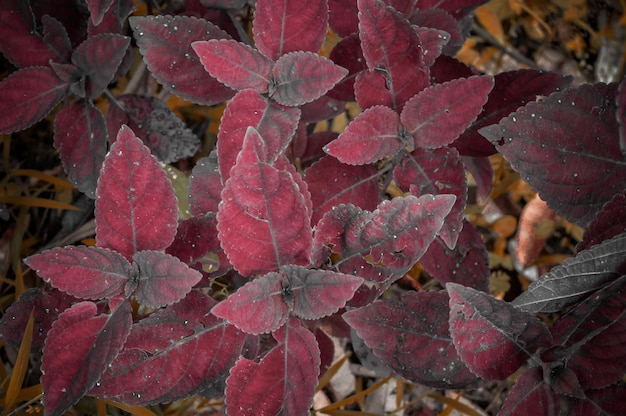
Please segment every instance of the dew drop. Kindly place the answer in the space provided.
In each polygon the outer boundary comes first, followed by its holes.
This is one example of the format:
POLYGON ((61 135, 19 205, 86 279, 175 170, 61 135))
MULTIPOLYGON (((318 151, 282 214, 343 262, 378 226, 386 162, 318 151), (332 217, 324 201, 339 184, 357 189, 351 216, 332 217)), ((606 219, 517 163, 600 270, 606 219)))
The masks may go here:
POLYGON ((174 32, 178 31, 178 26, 173 26, 173 31, 176 31, 174 32))
POLYGON ((536 116, 536 114, 535 113, 531 113, 531 118, 535 118, 536 116))
POLYGON ((137 35, 142 36, 144 35, 144 32, 138 32, 140 33, 137 35))
POLYGON ((513 116, 512 119, 513 122, 516 122, 517 120, 515 116, 513 116))
POLYGON ((573 177, 575 178, 578 177, 578 173, 573 173, 573 177))
POLYGON ((562 100, 561 99, 557 99, 557 103, 560 104, 562 103, 562 100))

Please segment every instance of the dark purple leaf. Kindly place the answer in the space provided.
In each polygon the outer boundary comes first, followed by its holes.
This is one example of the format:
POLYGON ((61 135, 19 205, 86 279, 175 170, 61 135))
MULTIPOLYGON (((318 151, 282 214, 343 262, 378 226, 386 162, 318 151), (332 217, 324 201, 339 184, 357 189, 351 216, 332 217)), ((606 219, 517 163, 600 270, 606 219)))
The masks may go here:
POLYGON ((301 111, 301 123, 315 123, 332 119, 345 112, 346 102, 337 100, 328 96, 328 93, 311 102, 303 104, 299 107, 301 111))
POLYGON ((490 159, 486 157, 480 157, 462 156, 461 159, 466 169, 473 177, 478 192, 478 196, 486 200, 489 196, 491 192, 493 184, 493 174, 494 174, 490 159))
POLYGON ((458 389, 472 387, 479 382, 479 378, 470 372, 458 356, 448 330, 448 296, 446 292, 405 292, 401 297, 387 300, 378 300, 364 307, 344 313, 343 318, 355 329, 357 333, 382 361, 407 380, 436 388, 447 389, 458 389))
POLYGON ((333 62, 349 71, 348 75, 326 94, 331 97, 346 101, 355 101, 354 84, 356 76, 363 71, 368 70, 363 55, 358 34, 354 33, 340 41, 332 50, 329 57, 333 62))
POLYGON ((177 302, 185 296, 195 284, 201 280, 202 276, 198 271, 192 269, 175 257, 159 251, 144 250, 137 253, 133 256, 133 262, 138 266, 138 284, 134 293, 137 300, 140 304, 156 309, 177 302))
POLYGON ((243 8, 247 4, 247 0, 200 0, 200 3, 205 7, 209 8, 228 9, 232 9, 237 10, 243 8))
POLYGON ((96 229, 96 240, 99 247, 109 248, 117 251, 130 260, 135 253, 142 250, 162 250, 170 245, 176 233, 178 214, 177 200, 170 182, 157 160, 151 155, 149 150, 129 127, 123 126, 104 163, 98 185, 95 209, 96 229))
MULTIPOLYGON (((498 74, 494 77, 494 86, 484 107, 477 120, 461 136, 453 145, 457 148, 462 155, 477 156, 488 156, 496 152, 493 145, 477 132, 480 128, 500 122, 501 119, 525 104, 536 100, 538 96, 547 96, 552 93, 568 86, 572 78, 562 76, 552 72, 542 72, 535 70, 525 69, 523 70, 511 71, 498 74)), ((446 73, 462 71, 463 67, 457 70, 453 69, 457 66, 449 63, 445 67, 446 73)), ((432 68, 430 73, 444 72, 436 70, 437 64, 432 68)), ((471 71, 465 67, 464 71, 471 71)), ((437 59, 443 63, 443 59, 437 59)), ((438 82, 444 82, 440 78, 438 82)))
POLYGON ((269 87, 269 96, 279 103, 288 106, 299 106, 313 101, 321 97, 347 75, 348 71, 329 60, 312 52, 303 52, 291 52, 280 57, 276 62, 272 70, 273 79, 269 87))
POLYGON ((572 410, 572 414, 579 416, 595 416, 620 415, 626 407, 626 387, 623 383, 611 386, 603 389, 586 391, 586 400, 575 400, 572 410))
POLYGON ((376 377, 386 377, 393 373, 392 368, 387 365, 382 359, 375 355, 372 349, 368 347, 363 339, 359 337, 355 329, 351 327, 350 336, 350 340, 353 352, 360 363, 369 370, 371 370, 376 377))
POLYGON ((129 334, 132 322, 132 313, 130 301, 122 300, 118 307, 108 314, 97 315, 97 305, 87 301, 78 303, 61 313, 49 331, 43 351, 41 384, 44 394, 44 405, 48 415, 61 415, 97 383, 103 373, 121 350, 129 334))
POLYGON ((498 125, 482 128, 479 132, 491 141, 521 175, 557 213, 582 226, 587 226, 607 202, 616 194, 626 189, 626 162, 619 148, 618 127, 615 115, 614 101, 618 85, 593 84, 554 93, 540 102, 532 102, 501 121, 498 125))
POLYGON ((370 165, 360 166, 348 166, 329 156, 322 158, 305 171, 304 178, 308 185, 313 204, 312 223, 317 224, 324 214, 334 206, 349 203, 370 211, 375 209, 380 199, 378 184, 379 175, 375 167, 370 165))
POLYGON ((189 210, 194 215, 199 215, 211 212, 217 212, 223 186, 218 164, 217 151, 212 151, 209 155, 198 160, 192 171, 190 178, 189 191, 189 210))
POLYGON ((146 405, 174 401, 192 394, 197 391, 209 390, 213 385, 222 389, 229 370, 242 352, 245 341, 245 334, 211 315, 208 310, 216 303, 209 296, 197 291, 192 291, 180 302, 158 311, 133 325, 132 329, 124 348, 100 381, 99 386, 91 390, 89 394, 130 404, 146 405))
POLYGON ((481 111, 493 86, 493 78, 489 76, 475 76, 467 78, 461 78, 427 88, 416 95, 407 102, 400 116, 403 125, 415 140, 415 147, 426 147, 435 148, 451 144, 473 122, 481 111))
POLYGON ((327 0, 309 0, 305 2, 298 1, 258 0, 255 7, 254 22, 252 31, 257 49, 267 57, 275 61, 284 55, 294 51, 318 52, 322 45, 326 35, 328 20, 328 9, 327 0))
POLYGON ((103 92, 111 81, 113 81, 115 74, 123 59, 130 44, 130 37, 119 35, 109 33, 93 36, 82 42, 73 53, 71 59, 73 64, 82 71, 83 76, 85 77, 84 92, 83 98, 95 98, 103 92))
POLYGON ((456 199, 453 207, 438 235, 446 244, 449 248, 453 249, 463 226, 464 211, 467 199, 467 182, 464 167, 456 149, 445 147, 432 150, 419 148, 411 153, 409 157, 403 158, 400 164, 394 169, 393 176, 400 189, 407 191, 418 197, 423 194, 442 195, 454 195, 456 199))
POLYGON ((341 37, 345 38, 350 35, 358 32, 358 10, 356 6, 356 0, 328 0, 329 10, 329 25, 331 29, 341 37))
POLYGON ((135 8, 134 0, 96 0, 99 1, 103 1, 111 3, 107 11, 103 16, 101 22, 94 24, 93 14, 91 19, 89 19, 88 32, 89 36, 93 36, 104 33, 114 33, 118 34, 122 33, 126 26, 128 18, 135 8))
POLYGON ((320 352, 314 335, 293 318, 273 334, 279 344, 258 362, 241 357, 232 369, 228 378, 225 392, 226 414, 239 416, 252 415, 305 415, 309 412, 319 375, 320 361, 320 352))
POLYGON ((522 373, 508 394, 503 406, 497 415, 504 416, 529 415, 535 415, 556 416, 560 415, 560 398, 550 389, 550 385, 544 382, 541 369, 540 367, 531 367, 522 373))
POLYGON ((626 250, 626 232, 611 239, 580 252, 574 257, 569 258, 542 276, 538 281, 531 284, 527 290, 515 299, 512 303, 525 311, 532 313, 548 313, 557 312, 570 305, 626 273, 626 260, 623 255, 626 250))
POLYGON ((63 62, 68 62, 70 59, 72 51, 72 46, 66 30, 62 23, 58 20, 48 15, 44 15, 41 19, 43 27, 44 42, 48 45, 48 48, 54 52, 57 57, 54 61, 63 62))
POLYGON ((222 84, 207 73, 191 46, 192 42, 213 39, 230 39, 226 33, 210 22, 193 17, 179 16, 159 15, 143 17, 135 16, 128 19, 141 53, 150 71, 157 81, 167 90, 185 99, 198 104, 212 105, 224 102, 233 96, 233 91, 222 84))
POLYGON ((62 248, 56 248, 33 255, 25 259, 25 263, 34 270, 44 280, 56 288, 78 298, 95 300, 109 298, 122 293, 125 285, 130 278, 131 264, 120 254, 108 249, 82 246, 69 246, 62 248))
POLYGON ((420 10, 427 10, 437 8, 444 10, 453 16, 455 19, 460 20, 469 15, 479 6, 487 2, 487 0, 419 0, 416 7, 420 10))
POLYGON ((90 11, 91 16, 91 20, 94 25, 97 26, 101 23, 104 16, 107 12, 115 0, 87 0, 87 5, 90 11))
POLYGON ((320 370, 319 374, 322 375, 326 373, 326 372, 334 362, 335 352, 335 347, 333 339, 323 330, 319 328, 317 328, 314 333, 320 350, 320 370))
POLYGON ((424 63, 430 67, 441 54, 444 46, 450 41, 450 34, 447 32, 433 28, 414 26, 424 50, 424 63))
POLYGON ((384 106, 374 106, 359 114, 344 130, 337 139, 324 147, 324 151, 344 163, 352 165, 359 165, 370 164, 396 154, 407 145, 400 136, 400 118, 395 110, 384 106))
POLYGON ((546 326, 537 318, 483 292, 454 283, 446 283, 450 299, 450 333, 458 354, 472 372, 488 380, 503 380, 515 372, 539 348, 551 345, 552 339, 546 326))
POLYGON ((244 276, 275 271, 282 265, 291 264, 308 265, 312 241, 310 222, 310 213, 307 201, 291 172, 280 170, 271 164, 264 161, 267 154, 267 146, 257 131, 250 127, 246 133, 242 150, 237 159, 237 163, 230 173, 230 178, 226 181, 218 213, 218 225, 219 237, 223 248, 234 268, 244 276))
POLYGON ((297 125, 300 115, 300 110, 296 108, 286 108, 263 97, 258 92, 251 90, 245 90, 238 93, 228 104, 221 119, 218 135, 217 151, 221 176, 224 183, 230 176, 230 171, 235 164, 237 156, 241 150, 248 127, 254 127, 264 139, 268 153, 263 157, 269 161, 275 160, 287 147, 297 125))
MULTIPOLYGON (((478 71, 468 66, 454 58, 445 55, 438 57, 430 68, 430 74, 435 83, 442 83, 454 80, 458 78, 467 78, 474 75, 478 75, 478 71)), ((481 136, 480 137, 481 140, 490 146, 493 146, 481 136)), ((496 75, 494 89, 498 86, 498 79, 496 75)), ((491 151, 493 154, 493 147, 491 147, 491 151)))
POLYGON ((273 61, 263 55, 255 49, 245 44, 229 39, 215 39, 207 41, 192 42, 192 48, 199 57, 205 69, 216 79, 227 86, 235 90, 252 89, 260 93, 266 93, 270 84, 270 77, 273 61))
POLYGON ((91 198, 95 198, 98 177, 107 151, 107 132, 104 118, 101 112, 88 100, 80 99, 58 112, 54 124, 54 144, 70 180, 77 188, 91 198))
POLYGON ((619 85, 616 100, 617 111, 616 112, 619 129, 620 148, 623 154, 626 154, 626 87, 623 85, 626 85, 626 80, 625 82, 623 78, 619 85))
MULTIPOLYGON (((297 134, 292 141, 291 156, 300 160, 302 166, 308 169, 311 165, 327 156, 323 149, 323 147, 338 137, 338 133, 327 130, 317 132, 307 135, 303 128, 302 124, 298 131, 301 134, 297 134)), ((329 157, 327 158, 333 160, 340 166, 348 166, 341 163, 334 158, 329 157)))
POLYGON ((0 104, 0 134, 7 134, 27 128, 44 118, 67 94, 68 85, 59 79, 50 67, 28 67, 12 74, 0 82, 1 99, 0 104))
POLYGON ((488 261, 488 252, 480 234, 471 223, 465 220, 454 249, 450 249, 440 238, 436 238, 419 261, 426 271, 441 284, 452 282, 464 285, 481 291, 488 292, 488 288, 490 272, 488 261))
POLYGON ((614 196, 610 201, 606 203, 595 219, 591 222, 583 237, 583 240, 577 246, 577 251, 589 249, 593 246, 620 234, 626 232, 626 192, 614 196))
POLYGON ((544 375, 544 381, 548 383, 554 393, 567 396, 574 397, 580 399, 584 399, 585 395, 577 377, 575 372, 570 368, 564 366, 563 362, 551 362, 542 364, 544 375))
MULTIPOLYGON (((446 36, 446 42, 442 45, 444 55, 454 56, 462 46, 465 40, 458 22, 447 12, 440 8, 432 8, 432 9, 416 11, 410 18, 412 24, 422 27, 437 29, 440 33, 443 32, 442 36, 446 36)), ((434 59, 428 55, 434 54, 435 58, 440 54, 435 54, 436 51, 427 48, 422 35, 420 37, 427 53, 424 59, 434 59)))

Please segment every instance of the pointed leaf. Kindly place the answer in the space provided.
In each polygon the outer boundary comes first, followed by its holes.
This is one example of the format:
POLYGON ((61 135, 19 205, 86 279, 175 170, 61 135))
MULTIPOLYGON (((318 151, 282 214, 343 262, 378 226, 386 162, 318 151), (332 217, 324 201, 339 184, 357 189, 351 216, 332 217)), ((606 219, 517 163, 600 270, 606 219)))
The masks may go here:
POLYGON ((511 416, 525 414, 529 415, 533 414, 551 416, 558 416, 560 413, 560 399, 551 389, 549 384, 545 383, 542 374, 540 367, 531 367, 522 373, 508 394, 502 408, 498 414, 504 416, 511 416))
POLYGON ((590 224, 583 237, 583 241, 577 246, 577 251, 586 250, 597 244, 614 237, 621 233, 626 232, 626 190, 625 193, 617 194, 608 202, 604 206, 598 215, 590 224))
POLYGON ((396 111, 384 106, 374 106, 359 114, 345 129, 336 140, 324 147, 325 152, 345 163, 353 165, 369 164, 394 155, 406 146, 399 136, 400 119, 396 111))
POLYGON ((113 251, 103 248, 80 246, 68 246, 63 248, 56 248, 36 254, 25 259, 25 263, 34 270, 44 280, 56 288, 73 296, 84 299, 106 299, 121 294, 126 283, 130 279, 131 265, 122 255, 113 251))
POLYGON ((66 29, 60 21, 49 15, 45 15, 41 17, 43 28, 44 41, 55 54, 57 58, 53 61, 64 62, 69 62, 73 48, 66 29))
POLYGON ((92 2, 97 1, 101 2, 100 9, 106 7, 107 9, 100 22, 96 22, 94 18, 94 13, 91 13, 92 17, 88 22, 88 33, 90 37, 98 34, 109 33, 113 33, 120 34, 125 33, 128 18, 135 9, 135 5, 132 0, 89 0, 92 2), (110 4, 107 7, 105 3, 110 4))
POLYGON ((438 38, 438 42, 432 43, 428 41, 424 41, 424 32, 419 29, 420 39, 427 53, 425 53, 425 60, 431 62, 432 56, 437 57, 442 53, 454 57, 463 45, 465 38, 462 31, 467 31, 463 23, 458 21, 442 8, 438 7, 425 10, 421 10, 412 14, 410 18, 411 23, 422 28, 432 28, 431 36, 434 35, 438 38), (438 51, 432 49, 432 46, 438 47, 438 51))
POLYGON ((364 307, 344 313, 343 317, 372 350, 376 356, 407 380, 436 388, 451 389, 472 388, 480 379, 470 371, 458 356, 448 330, 449 309, 447 305, 448 297, 446 291, 436 292, 404 292, 401 297, 387 300, 378 300, 364 307))
POLYGON ((259 0, 256 4, 254 18, 253 33, 255 44, 259 51, 269 58, 275 61, 283 55, 296 51, 318 52, 321 47, 326 35, 328 20, 328 11, 327 0, 292 1, 268 0, 259 0))
POLYGON ((224 391, 224 383, 229 371, 241 353, 245 342, 245 334, 213 316, 208 312, 215 303, 209 296, 194 290, 178 303, 156 312, 134 324, 123 350, 107 371, 103 375, 98 387, 91 390, 89 394, 133 405, 147 405, 174 401, 198 392, 213 389, 224 391))
POLYGON ((243 147, 223 191, 218 213, 218 224, 219 238, 230 261, 238 272, 245 276, 278 270, 281 265, 291 264, 308 265, 312 241, 310 223, 310 214, 305 198, 291 173, 277 168, 263 161, 266 153, 266 147, 262 138, 251 126, 245 137, 243 147))
POLYGON ((553 268, 550 272, 543 275, 538 281, 531 284, 528 289, 515 299, 512 303, 525 311, 532 313, 548 313, 557 312, 574 303, 596 290, 626 273, 626 261, 623 256, 626 251, 626 232, 618 236, 580 252, 575 256, 567 259, 560 265, 553 268))
POLYGON ((533 316, 487 294, 455 283, 446 283, 450 299, 450 333, 459 356, 474 373, 488 380, 503 380, 517 370, 538 348, 551 345, 552 340, 547 328, 543 323, 533 316))
POLYGON ((612 197, 626 189, 626 162, 620 150, 614 100, 617 92, 617 85, 594 84, 581 86, 552 94, 540 102, 532 102, 501 121, 498 125, 482 128, 479 132, 491 141, 521 175, 557 213, 582 226, 586 226, 612 197))
POLYGON ((226 39, 230 38, 226 33, 210 22, 193 17, 183 16, 157 15, 144 17, 134 16, 129 18, 130 25, 142 55, 151 73, 164 88, 182 98, 198 104, 212 105, 224 102, 234 95, 233 91, 222 84, 211 76, 204 68, 198 57, 193 50, 191 44, 196 41, 215 39, 226 39))
POLYGON ((272 70, 273 80, 269 86, 269 96, 279 103, 288 106, 299 106, 313 101, 321 97, 347 75, 348 71, 328 59, 311 52, 292 52, 280 57, 276 62, 272 70))
POLYGON ((227 86, 235 90, 252 89, 260 93, 267 93, 270 81, 270 73, 274 62, 267 58, 255 49, 243 43, 227 39, 214 39, 207 41, 192 42, 192 47, 200 59, 205 69, 216 79, 227 86))
POLYGON ((319 374, 320 352, 314 335, 293 318, 273 334, 278 343, 259 363, 241 357, 232 369, 227 380, 226 393, 226 414, 242 416, 249 415, 302 415, 307 414, 311 405, 319 374))
POLYGON ((618 415, 623 412, 626 405, 626 387, 621 383, 603 389, 586 391, 586 400, 579 400, 575 401, 572 411, 575 415, 595 416, 618 415))
POLYGON ((70 181, 81 191, 91 198, 95 199, 97 182, 107 150, 107 132, 103 115, 89 100, 81 99, 64 108, 57 114, 54 124, 54 143, 70 181))
POLYGON ((111 314, 97 315, 97 308, 94 303, 85 301, 76 304, 62 313, 49 331, 43 351, 41 382, 44 394, 44 405, 48 415, 61 415, 97 383, 103 373, 115 358, 127 339, 132 322, 131 306, 129 301, 124 300, 111 314))
POLYGON ((420 92, 407 102, 401 114, 402 123, 415 140, 415 147, 438 147, 445 146, 453 142, 476 118, 481 111, 494 84, 493 78, 489 76, 475 76, 468 78, 463 78, 430 87, 420 92))
POLYGON ((127 127, 123 125, 104 162, 98 185, 95 210, 96 226, 96 240, 99 247, 109 248, 117 251, 130 260, 135 252, 147 249, 162 250, 169 246, 173 240, 176 232, 178 216, 177 201, 171 184, 162 168, 139 138, 127 127))
POLYGON ((101 23, 104 16, 111 6, 115 0, 87 0, 87 5, 90 11, 91 16, 91 20, 96 27, 101 23))
POLYGON ((484 199, 488 198, 491 192, 493 185, 493 180, 494 172, 489 158, 485 157, 478 157, 462 156, 461 159, 466 169, 472 176, 476 185, 479 196, 484 199))
POLYGON ((221 194, 223 187, 217 159, 217 151, 213 150, 209 155, 198 160, 192 171, 190 178, 189 191, 189 205, 190 212, 194 215, 198 215, 210 212, 217 212, 221 194))
POLYGON ((7 134, 25 129, 44 118, 67 94, 68 86, 56 76, 52 69, 48 67, 28 67, 12 74, 0 82, 1 99, 0 104, 0 134, 7 134))

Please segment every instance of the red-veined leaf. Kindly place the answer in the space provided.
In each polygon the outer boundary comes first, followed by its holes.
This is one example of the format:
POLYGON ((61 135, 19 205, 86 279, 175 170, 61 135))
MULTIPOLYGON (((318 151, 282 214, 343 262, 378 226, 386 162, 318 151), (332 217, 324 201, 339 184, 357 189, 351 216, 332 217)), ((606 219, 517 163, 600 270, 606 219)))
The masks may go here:
POLYGON ((387 300, 378 300, 364 307, 344 313, 343 317, 379 358, 405 379, 432 387, 444 389, 456 389, 473 387, 481 380, 469 370, 458 356, 448 330, 448 319, 449 315, 448 296, 445 291, 437 292, 405 292, 401 297, 387 300))
POLYGON ((535 414, 533 415, 558 416, 560 413, 560 399, 551 389, 549 384, 544 381, 541 369, 541 367, 531 367, 523 372, 507 395, 506 399, 502 408, 498 414, 504 416, 527 415, 535 414))
POLYGON ((221 199, 221 193, 223 189, 223 185, 218 163, 217 151, 213 150, 209 155, 198 160, 192 170, 189 186, 189 210, 194 215, 198 215, 218 211, 218 205, 221 199))
POLYGON ((1 99, 0 104, 0 134, 7 134, 27 128, 44 118, 67 94, 68 85, 59 79, 50 67, 28 67, 12 74, 0 82, 1 99))
POLYGON ((546 347, 552 344, 552 338, 546 326, 537 318, 483 292, 454 283, 446 283, 450 299, 450 333, 458 354, 472 372, 488 380, 502 380, 511 375, 540 347, 546 347))
POLYGON ((626 190, 625 192, 614 196, 610 201, 606 203, 598 215, 590 224, 583 237, 583 240, 577 246, 577 251, 586 250, 597 244, 614 237, 621 233, 626 232, 626 190))
POLYGON ((167 90, 185 99, 198 104, 212 105, 224 102, 234 95, 233 91, 222 84, 211 76, 204 68, 192 48, 191 44, 196 41, 215 39, 227 39, 231 37, 218 27, 206 20, 193 17, 181 16, 158 15, 144 17, 136 16, 130 17, 129 21, 141 53, 151 73, 160 84, 167 90))
POLYGON ((235 90, 252 89, 260 93, 267 93, 270 82, 270 75, 273 62, 255 49, 243 43, 228 39, 212 39, 214 40, 193 42, 192 47, 200 59, 205 69, 216 79, 227 86, 235 90))
POLYGON ((254 18, 253 33, 255 44, 259 51, 269 58, 275 61, 283 55, 296 51, 318 52, 321 47, 326 35, 328 20, 328 9, 327 0, 290 1, 272 0, 259 0, 256 4, 254 18))
POLYGON ((176 232, 178 213, 177 201, 171 184, 164 171, 146 146, 134 134, 130 128, 123 126, 120 130, 116 140, 105 160, 98 183, 95 211, 96 225, 96 240, 99 247, 109 248, 117 251, 130 260, 135 253, 142 250, 162 250, 169 246, 173 240, 176 232))
POLYGON ((87 0, 87 6, 89 9, 92 23, 97 26, 101 23, 104 16, 111 6, 115 0, 87 0))

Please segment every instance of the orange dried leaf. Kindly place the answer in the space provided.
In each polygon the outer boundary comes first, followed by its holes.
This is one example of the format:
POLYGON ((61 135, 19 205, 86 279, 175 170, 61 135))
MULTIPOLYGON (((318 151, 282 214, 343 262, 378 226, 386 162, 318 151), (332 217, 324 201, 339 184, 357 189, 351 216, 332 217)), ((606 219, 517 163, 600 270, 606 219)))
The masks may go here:
POLYGON ((517 246, 516 255, 518 262, 524 266, 530 265, 538 256, 545 244, 546 238, 538 234, 539 228, 546 221, 552 221, 556 216, 555 212, 542 200, 537 196, 530 200, 524 208, 520 217, 517 238, 517 246))
POLYGON ((3 415, 6 415, 8 411, 12 410, 18 401, 19 395, 29 364, 34 322, 34 313, 31 309, 30 317, 27 324, 18 353, 6 393, 5 400, 5 405, 3 415))
POLYGON ((479 23, 493 36, 501 43, 504 43, 505 39, 504 30, 502 26, 500 18, 496 14, 493 9, 487 4, 476 9, 475 15, 479 23))

